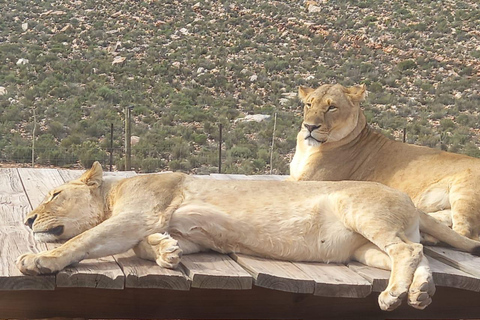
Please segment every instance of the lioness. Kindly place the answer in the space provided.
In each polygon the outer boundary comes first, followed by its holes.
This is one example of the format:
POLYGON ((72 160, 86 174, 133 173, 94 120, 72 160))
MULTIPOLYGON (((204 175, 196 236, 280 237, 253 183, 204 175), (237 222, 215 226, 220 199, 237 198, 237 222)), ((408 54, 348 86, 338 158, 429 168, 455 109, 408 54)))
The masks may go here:
POLYGON ((461 236, 416 209, 408 196, 401 192, 376 183, 362 182, 217 181, 201 179, 179 173, 144 175, 124 179, 103 177, 101 165, 97 162, 79 178, 50 191, 43 202, 26 217, 25 224, 32 228, 35 238, 41 241, 72 238, 56 249, 40 253, 26 253, 17 259, 17 266, 25 274, 33 275, 56 272, 69 265, 87 258, 94 258, 120 253, 133 248, 138 256, 155 261, 162 267, 174 268, 179 263, 182 251, 186 254, 211 249, 223 253, 236 252, 285 260, 302 261, 344 262, 354 259, 371 266, 392 270, 388 287, 379 296, 379 306, 385 310, 394 310, 407 294, 409 304, 422 310, 429 304, 435 289, 427 259, 423 255, 419 237, 419 228, 464 251, 479 252, 479 243, 461 236))
POLYGON ((480 229, 480 160, 463 155, 445 152, 435 149, 407 144, 391 140, 371 129, 368 125, 359 104, 366 96, 366 85, 347 87, 337 84, 326 84, 316 89, 299 87, 299 96, 305 105, 302 127, 298 134, 295 154, 290 165, 290 180, 347 180, 376 181, 407 193, 419 209, 430 214, 451 227, 460 234, 477 240, 480 229))

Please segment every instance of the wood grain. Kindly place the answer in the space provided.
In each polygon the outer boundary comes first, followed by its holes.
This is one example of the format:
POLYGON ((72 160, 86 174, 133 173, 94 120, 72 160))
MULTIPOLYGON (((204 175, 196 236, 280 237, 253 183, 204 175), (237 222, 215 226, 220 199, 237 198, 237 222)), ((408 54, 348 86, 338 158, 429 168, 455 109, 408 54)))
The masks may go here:
POLYGON ((363 277, 358 274, 344 265, 340 264, 312 263, 295 263, 293 264, 315 280, 315 287, 314 294, 316 295, 328 297, 337 297, 360 298, 365 297, 372 292, 372 284, 363 277))
POLYGON ((37 244, 34 240, 32 235, 23 223, 23 219, 31 209, 28 199, 24 191, 20 177, 16 169, 0 169, 0 290, 53 290, 55 287, 55 276, 38 277, 26 276, 19 271, 15 264, 15 260, 22 254, 28 252, 39 252, 46 249, 45 244, 37 244))
POLYGON ((0 171, 0 225, 7 226, 24 226, 23 219, 31 209, 28 199, 26 195, 19 175, 17 169, 3 168, 0 171))
POLYGON ((199 288, 240 290, 251 289, 253 280, 249 273, 248 273, 228 256, 211 252, 213 253, 198 253, 183 256, 181 263, 184 267, 187 275, 192 279, 192 287, 199 288))
POLYGON ((380 292, 384 290, 387 286, 390 275, 390 271, 376 268, 367 266, 357 262, 352 262, 348 263, 348 267, 369 281, 372 285, 372 292, 380 292))
POLYGON ((445 248, 442 247, 424 246, 424 251, 427 255, 432 257, 448 265, 477 277, 480 277, 480 258, 472 255, 468 253, 457 251, 453 249, 445 248))
POLYGON ((135 256, 133 250, 129 250, 128 252, 114 256, 117 262, 121 266, 126 278, 125 287, 130 288, 152 288, 159 289, 182 290, 189 290, 191 282, 189 278, 181 268, 174 270, 163 268, 159 266, 154 262, 141 259, 135 256))
POLYGON ((231 257, 241 266, 252 275, 255 280, 255 285, 266 288, 296 293, 313 293, 315 288, 315 280, 297 267, 291 262, 271 260, 240 254, 232 254, 231 257))
POLYGON ((434 281, 437 286, 442 286, 474 291, 480 291, 480 280, 479 278, 457 269, 441 262, 431 257, 427 256, 433 276, 434 281))

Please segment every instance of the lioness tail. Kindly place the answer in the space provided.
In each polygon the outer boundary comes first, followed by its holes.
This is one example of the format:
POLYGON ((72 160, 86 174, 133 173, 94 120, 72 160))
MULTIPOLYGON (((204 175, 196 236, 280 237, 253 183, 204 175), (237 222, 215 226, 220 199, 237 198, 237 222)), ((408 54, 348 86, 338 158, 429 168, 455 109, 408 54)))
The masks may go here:
POLYGON ((420 219, 420 231, 424 232, 436 238, 441 241, 446 243, 457 249, 479 256, 480 256, 480 242, 468 238, 457 233, 450 228, 436 220, 436 219, 430 216, 419 210, 418 211, 420 219))

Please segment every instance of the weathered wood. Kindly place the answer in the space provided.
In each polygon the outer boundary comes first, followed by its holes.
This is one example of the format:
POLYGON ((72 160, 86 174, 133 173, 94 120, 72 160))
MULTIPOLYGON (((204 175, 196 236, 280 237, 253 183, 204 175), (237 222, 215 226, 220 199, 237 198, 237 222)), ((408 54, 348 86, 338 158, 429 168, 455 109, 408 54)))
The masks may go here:
POLYGON ((476 277, 445 264, 431 257, 427 256, 429 263, 430 267, 432 271, 434 281, 437 286, 442 286, 474 291, 480 291, 480 279, 476 277))
POLYGON ((354 261, 349 263, 348 262, 348 267, 369 281, 372 285, 372 292, 380 292, 384 290, 387 286, 390 275, 390 271, 371 267, 362 264, 354 261))
POLYGON ((34 208, 42 202, 49 190, 53 188, 63 184, 64 182, 57 169, 45 169, 23 168, 19 168, 18 170, 24 186, 28 198, 32 207, 34 208))
POLYGON ((4 226, 0 226, 0 290, 51 290, 55 289, 55 276, 53 275, 39 277, 22 275, 15 264, 15 260, 22 254, 31 251, 38 252, 44 250, 44 247, 36 245, 30 233, 25 230, 18 227, 4 226))
POLYGON ((252 277, 241 267, 228 256, 211 252, 213 253, 200 253, 187 255, 183 255, 181 263, 184 267, 187 275, 192 279, 192 287, 198 288, 217 289, 229 289, 236 290, 251 289, 252 285, 252 277))
POLYGON ((0 225, 7 226, 24 226, 23 221, 24 218, 31 209, 20 178, 17 170, 15 169, 5 168, 7 169, 0 169, 0 225))
POLYGON ((149 261, 136 257, 132 249, 126 253, 115 255, 116 262, 121 266, 126 278, 125 287, 130 288, 152 288, 159 289, 182 290, 189 290, 191 281, 182 270, 181 268, 174 270, 163 268, 159 266, 153 261, 149 261))
POLYGON ((21 274, 15 264, 15 260, 22 254, 29 251, 38 252, 46 249, 45 244, 37 244, 23 223, 24 218, 31 208, 27 197, 25 193, 17 169, 0 169, 0 290, 53 290, 55 287, 55 276, 38 277, 26 276, 21 274))
POLYGON ((292 263, 291 262, 271 260, 239 254, 231 254, 232 258, 241 266, 251 274, 255 280, 255 285, 266 288, 297 293, 313 293, 315 288, 315 282, 313 278, 306 274, 292 263))
POLYGON ((472 255, 468 253, 457 251, 453 249, 445 248, 442 247, 424 246, 424 250, 426 254, 442 262, 455 268, 475 276, 476 277, 480 277, 480 258, 472 255))
POLYGON ((342 264, 310 263, 294 263, 295 266, 314 279, 315 283, 315 289, 314 294, 316 295, 328 297, 339 297, 358 298, 365 297, 372 292, 372 284, 364 278, 342 264))
POLYGON ((93 259, 85 259, 75 266, 69 266, 57 274, 56 281, 58 287, 83 287, 90 288, 113 289, 124 289, 125 278, 124 274, 116 262, 112 257, 103 257, 105 258, 93 259))

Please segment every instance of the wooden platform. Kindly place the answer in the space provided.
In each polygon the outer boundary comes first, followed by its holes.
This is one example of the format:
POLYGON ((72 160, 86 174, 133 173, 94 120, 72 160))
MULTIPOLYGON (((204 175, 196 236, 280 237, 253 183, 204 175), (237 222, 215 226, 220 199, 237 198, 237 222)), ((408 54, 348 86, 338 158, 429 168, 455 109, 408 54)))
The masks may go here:
MULTIPOLYGON (((45 318, 50 317, 192 319, 356 319, 412 318, 419 319, 473 318, 480 317, 480 258, 445 248, 426 247, 437 288, 433 304, 421 312, 405 305, 393 312, 382 312, 377 305, 378 293, 385 288, 390 272, 368 267, 355 262, 347 265, 312 263, 296 263, 268 260, 242 255, 225 255, 214 253, 204 253, 184 256, 179 270, 163 269, 154 263, 136 258, 132 252, 96 260, 86 260, 55 275, 33 277, 22 275, 13 264, 16 257, 27 251, 37 252, 53 247, 58 244, 36 243, 27 227, 23 223, 23 219, 29 211, 40 203, 48 190, 80 175, 81 171, 71 170, 15 168, 0 170, 0 318, 45 318)), ((208 179, 284 179, 278 176, 209 175, 204 177, 208 179)), ((118 172, 109 174, 132 176, 135 172, 118 172)))

